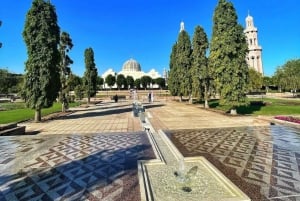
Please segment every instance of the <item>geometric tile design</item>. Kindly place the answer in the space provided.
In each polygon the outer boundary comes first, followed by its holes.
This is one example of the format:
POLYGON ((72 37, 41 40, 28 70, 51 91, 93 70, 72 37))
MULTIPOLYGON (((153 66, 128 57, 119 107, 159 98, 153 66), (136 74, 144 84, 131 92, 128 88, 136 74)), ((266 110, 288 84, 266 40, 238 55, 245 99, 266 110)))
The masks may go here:
MULTIPOLYGON (((139 132, 137 133, 94 134, 92 135, 68 135, 64 136, 45 151, 36 157, 26 162, 17 174, 5 175, 0 174, 0 200, 5 200, 9 201, 14 200, 26 201, 31 200, 127 200, 140 199, 139 188, 137 174, 137 160, 155 158, 152 149, 145 132, 139 132)), ((14 147, 18 145, 13 144, 10 138, 5 141, 9 142, 14 147)), ((3 138, 0 144, 5 144, 3 138)), ((56 137, 55 134, 50 140, 56 137)), ((43 139, 46 141, 50 139, 43 139)))
MULTIPOLYGON (((296 128, 292 128, 283 126, 264 126, 262 127, 251 127, 207 129, 191 130, 176 130, 168 131, 170 138, 184 156, 197 156, 202 155, 211 157, 220 162, 225 169, 233 170, 235 175, 242 179, 247 184, 258 187, 259 192, 247 192, 249 197, 253 200, 261 200, 263 196, 266 200, 293 200, 300 201, 300 130, 296 128), (262 195, 260 198, 256 198, 258 193, 262 195)), ((225 174, 243 190, 244 187, 234 180, 232 176, 225 174)))

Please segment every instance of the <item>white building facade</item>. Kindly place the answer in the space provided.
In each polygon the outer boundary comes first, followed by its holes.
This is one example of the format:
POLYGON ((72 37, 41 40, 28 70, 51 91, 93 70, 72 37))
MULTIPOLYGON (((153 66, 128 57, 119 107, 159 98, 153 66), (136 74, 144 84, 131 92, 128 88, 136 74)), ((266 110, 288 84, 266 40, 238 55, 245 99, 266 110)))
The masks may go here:
MULTIPOLYGON (((122 74, 126 77, 128 76, 132 76, 134 80, 139 79, 144 76, 148 76, 154 79, 161 77, 161 76, 155 69, 151 69, 148 73, 143 72, 141 69, 141 65, 135 60, 131 58, 125 62, 124 63, 120 72, 116 72, 112 70, 114 69, 109 69, 105 72, 103 73, 102 78, 105 80, 106 77, 111 74, 111 75, 116 76, 122 74)), ((105 83, 104 88, 108 88, 105 83)))

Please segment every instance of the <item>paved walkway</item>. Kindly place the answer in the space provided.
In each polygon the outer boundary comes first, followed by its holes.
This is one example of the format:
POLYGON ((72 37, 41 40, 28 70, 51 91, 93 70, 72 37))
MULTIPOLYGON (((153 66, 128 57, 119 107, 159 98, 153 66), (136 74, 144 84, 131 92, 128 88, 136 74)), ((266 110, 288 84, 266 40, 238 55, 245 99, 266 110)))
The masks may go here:
MULTIPOLYGON (((40 123, 25 122, 27 133, 40 133, 30 136, 0 137, 0 151, 2 156, 0 160, 0 200, 94 200, 140 200, 139 188, 136 164, 137 160, 154 158, 154 153, 138 118, 134 117, 132 113, 132 103, 124 101, 118 103, 106 102, 87 108, 77 108, 73 114, 57 119, 40 123)), ((185 133, 182 129, 193 129, 186 132, 188 140, 191 133, 203 133, 202 128, 212 128, 256 126, 269 126, 269 122, 249 116, 245 117, 230 117, 203 109, 198 106, 168 101, 163 101, 150 104, 145 103, 147 116, 156 131, 160 129, 168 131, 180 130, 185 133)), ((202 134, 210 137, 206 138, 200 137, 206 145, 210 147, 210 138, 216 140, 217 144, 211 144, 211 146, 223 146, 226 152, 226 147, 231 147, 230 151, 236 152, 236 147, 227 145, 237 140, 233 138, 227 138, 223 145, 221 140, 215 138, 216 130, 202 134)), ((176 140, 182 148, 191 149, 196 145, 202 151, 202 145, 196 144, 200 141, 195 140, 189 144, 176 140)), ((221 162, 222 154, 212 159, 221 162)), ((285 160, 293 160, 300 161, 298 153, 294 158, 285 160)), ((273 199, 276 200, 297 200, 297 196, 291 199, 273 199)), ((299 174, 300 167, 291 174, 299 174)), ((295 193, 300 193, 298 186, 295 193)), ((279 185, 283 185, 280 179, 279 185)), ((220 134, 225 130, 221 129, 220 134)), ((277 157, 286 157, 281 155, 277 157)))
POLYGON ((49 134, 83 134, 87 133, 128 132, 142 131, 142 128, 138 118, 134 118, 132 114, 132 104, 129 102, 122 102, 116 103, 108 101, 86 108, 71 108, 71 110, 76 111, 72 114, 55 120, 46 121, 41 123, 27 122, 21 125, 26 125, 26 132, 36 132, 42 135, 49 134))

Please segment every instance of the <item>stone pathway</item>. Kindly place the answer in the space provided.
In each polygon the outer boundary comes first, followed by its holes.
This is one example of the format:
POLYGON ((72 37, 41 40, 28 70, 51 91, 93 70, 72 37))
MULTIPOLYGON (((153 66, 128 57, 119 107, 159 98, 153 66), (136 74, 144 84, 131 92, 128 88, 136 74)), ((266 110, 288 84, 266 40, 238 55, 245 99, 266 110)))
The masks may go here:
POLYGON ((112 200, 125 201, 140 200, 140 196, 137 172, 137 161, 154 158, 154 155, 145 132, 138 132, 136 133, 112 133, 108 134, 102 133, 97 134, 63 135, 58 136, 54 135, 15 137, 1 137, 0 140, 1 153, 2 157, 0 163, 0 200, 14 201, 15 200, 25 201, 32 200, 85 200, 89 201, 96 200, 112 200))
MULTIPOLYGON (((37 135, 9 137, 0 137, 0 200, 135 200, 141 200, 137 175, 137 160, 155 158, 154 154, 146 133, 138 118, 132 116, 132 103, 124 101, 119 103, 105 102, 93 107, 77 109, 75 113, 65 117, 41 123, 25 122, 27 132, 39 134, 37 135)), ((269 122, 258 118, 249 117, 230 117, 202 109, 198 106, 168 101, 163 101, 152 104, 146 104, 146 114, 155 131, 163 130, 172 134, 175 145, 186 155, 204 155, 227 176, 234 182, 244 182, 247 195, 258 200, 263 197, 269 200, 287 200, 298 201, 300 193, 299 185, 300 157, 298 140, 300 131, 280 126, 274 133, 270 132, 269 122), (256 192, 247 191, 247 186, 253 188, 256 192), (254 128, 249 130, 249 126, 254 128)), ((156 139, 159 145, 161 139, 156 136, 156 139)), ((175 161, 169 160, 170 165, 175 161)))
POLYGON ((20 125, 26 125, 26 131, 29 132, 38 133, 43 135, 46 134, 78 134, 91 133, 114 132, 131 132, 142 131, 142 128, 138 119, 132 117, 132 106, 130 102, 122 102, 118 103, 110 102, 104 102, 88 108, 75 108, 71 110, 77 111, 70 115, 54 120, 48 121, 41 123, 27 122, 20 125))

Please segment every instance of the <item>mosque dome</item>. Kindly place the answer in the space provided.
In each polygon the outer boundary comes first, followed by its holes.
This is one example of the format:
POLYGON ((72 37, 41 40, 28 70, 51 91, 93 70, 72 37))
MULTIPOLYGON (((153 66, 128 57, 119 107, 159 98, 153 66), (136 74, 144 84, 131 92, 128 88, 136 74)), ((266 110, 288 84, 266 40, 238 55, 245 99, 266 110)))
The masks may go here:
POLYGON ((134 59, 130 59, 128 60, 123 64, 122 71, 137 72, 141 71, 141 67, 139 63, 135 60, 134 59))

